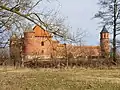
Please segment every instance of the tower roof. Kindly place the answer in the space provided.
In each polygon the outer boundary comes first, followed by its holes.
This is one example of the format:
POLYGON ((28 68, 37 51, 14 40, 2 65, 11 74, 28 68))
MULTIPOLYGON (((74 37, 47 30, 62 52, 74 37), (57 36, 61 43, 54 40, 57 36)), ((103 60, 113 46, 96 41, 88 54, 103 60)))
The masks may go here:
POLYGON ((105 26, 104 26, 101 32, 102 33, 109 33, 105 26))

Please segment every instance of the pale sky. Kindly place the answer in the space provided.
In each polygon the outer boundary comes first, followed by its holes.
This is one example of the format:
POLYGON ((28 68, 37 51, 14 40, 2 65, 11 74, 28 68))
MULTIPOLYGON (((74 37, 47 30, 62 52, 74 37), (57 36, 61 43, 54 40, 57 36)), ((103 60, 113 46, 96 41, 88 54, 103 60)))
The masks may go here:
POLYGON ((97 12, 99 8, 97 4, 98 0, 58 0, 59 2, 59 3, 55 1, 45 4, 47 3, 42 3, 42 6, 43 4, 45 9, 46 7, 49 8, 57 10, 59 10, 61 15, 64 15, 62 16, 67 17, 67 21, 70 26, 72 27, 72 31, 76 31, 78 29, 76 28, 81 28, 87 32, 87 36, 85 38, 86 43, 84 44, 91 45, 98 45, 99 43, 99 32, 101 31, 102 27, 101 28, 97 27, 99 26, 98 22, 100 22, 96 19, 92 19, 92 18, 96 12, 97 12))

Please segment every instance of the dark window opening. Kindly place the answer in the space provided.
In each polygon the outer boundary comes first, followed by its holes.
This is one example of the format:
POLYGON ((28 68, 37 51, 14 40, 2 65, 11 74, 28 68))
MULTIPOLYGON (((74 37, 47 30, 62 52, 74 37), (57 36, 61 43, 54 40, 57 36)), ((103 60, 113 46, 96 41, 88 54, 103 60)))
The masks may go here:
POLYGON ((41 45, 42 46, 44 46, 44 42, 42 40, 41 45))
POLYGON ((44 50, 42 50, 41 52, 43 55, 44 51, 44 50))

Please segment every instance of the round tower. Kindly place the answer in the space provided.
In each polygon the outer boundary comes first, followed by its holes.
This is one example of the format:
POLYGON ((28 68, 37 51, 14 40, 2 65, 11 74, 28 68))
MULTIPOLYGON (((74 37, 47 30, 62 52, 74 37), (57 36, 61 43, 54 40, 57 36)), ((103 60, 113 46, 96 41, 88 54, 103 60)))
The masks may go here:
POLYGON ((108 57, 109 56, 110 48, 109 43, 110 45, 109 37, 109 33, 105 27, 105 25, 100 33, 100 42, 101 52, 101 56, 104 57, 108 57))

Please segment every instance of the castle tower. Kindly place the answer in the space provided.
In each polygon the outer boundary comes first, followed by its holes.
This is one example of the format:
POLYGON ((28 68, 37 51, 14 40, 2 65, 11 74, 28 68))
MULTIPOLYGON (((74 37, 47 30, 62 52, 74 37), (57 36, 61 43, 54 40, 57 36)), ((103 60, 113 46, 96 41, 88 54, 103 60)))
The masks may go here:
POLYGON ((41 59, 42 58, 49 58, 52 51, 52 49, 51 51, 53 41, 52 40, 52 35, 48 32, 42 28, 37 25, 30 31, 26 32, 24 32, 24 49, 25 57, 28 59, 33 59, 35 56, 35 58, 38 57, 41 59))
POLYGON ((108 57, 110 50, 110 48, 109 43, 110 45, 109 37, 109 33, 105 27, 105 25, 100 33, 100 43, 101 51, 101 55, 102 57, 106 57, 107 56, 108 57))

